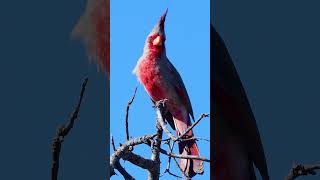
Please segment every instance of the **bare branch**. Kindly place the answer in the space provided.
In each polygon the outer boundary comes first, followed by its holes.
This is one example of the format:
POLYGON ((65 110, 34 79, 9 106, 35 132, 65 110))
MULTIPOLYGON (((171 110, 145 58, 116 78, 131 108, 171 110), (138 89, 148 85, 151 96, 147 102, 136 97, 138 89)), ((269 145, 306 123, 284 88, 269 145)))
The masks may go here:
POLYGON ((137 89, 137 87, 136 87, 132 98, 131 99, 128 103, 126 109, 126 117, 125 121, 126 133, 126 140, 128 141, 130 139, 129 132, 129 127, 128 123, 129 111, 130 107, 134 100, 136 95, 137 89))
POLYGON ((286 180, 293 180, 297 178, 297 177, 311 175, 316 175, 316 170, 320 170, 320 164, 311 165, 307 165, 297 164, 299 165, 294 165, 285 179, 286 180))
POLYGON ((201 140, 205 138, 189 137, 188 139, 184 139, 185 134, 189 132, 193 128, 205 117, 210 116, 207 114, 202 114, 198 120, 192 125, 182 134, 178 137, 176 137, 167 129, 163 114, 165 113, 165 105, 166 99, 156 102, 155 104, 157 116, 156 127, 156 133, 152 135, 145 135, 134 139, 130 139, 129 132, 128 127, 129 129, 129 111, 131 104, 132 104, 136 94, 137 88, 136 88, 133 96, 127 105, 126 112, 126 119, 125 123, 126 133, 126 140, 125 144, 120 144, 120 147, 116 149, 113 137, 112 138, 112 146, 115 152, 110 156, 110 170, 111 172, 110 177, 115 174, 114 169, 116 169, 122 174, 124 178, 134 178, 127 173, 121 165, 119 161, 122 159, 128 161, 137 166, 141 168, 149 171, 148 180, 158 180, 160 176, 160 154, 168 155, 168 164, 163 174, 167 173, 177 178, 183 178, 170 172, 170 162, 173 158, 176 164, 183 174, 185 178, 190 179, 184 172, 175 158, 182 159, 194 159, 203 161, 210 162, 210 160, 204 157, 200 157, 191 155, 182 155, 173 153, 173 147, 177 141, 201 140), (152 153, 151 159, 147 159, 143 157, 132 152, 134 147, 141 144, 146 144, 151 147, 152 153), (169 152, 161 148, 161 142, 167 143, 169 146, 169 152), (165 140, 162 140, 163 130, 167 134, 169 138, 165 140))
POLYGON ((176 141, 183 138, 186 134, 196 126, 203 118, 208 117, 209 117, 209 114, 203 114, 205 113, 201 114, 197 121, 194 123, 189 127, 188 128, 185 132, 180 135, 175 141, 176 141))
POLYGON ((157 101, 155 106, 157 109, 157 115, 158 119, 157 119, 162 128, 169 138, 169 139, 165 139, 161 141, 166 141, 170 139, 173 141, 175 142, 178 141, 183 141, 192 140, 202 139, 204 138, 199 138, 191 137, 193 138, 184 139, 184 136, 191 130, 204 118, 209 117, 209 114, 201 114, 197 121, 190 126, 186 131, 177 137, 176 137, 168 130, 164 121, 163 115, 162 115, 165 110, 165 104, 167 100, 165 98, 164 100, 157 101))
POLYGON ((152 160, 148 159, 145 158, 132 152, 127 152, 123 157, 122 159, 128 161, 133 164, 143 169, 145 169, 151 171, 154 169, 154 162, 152 160))
POLYGON ((116 150, 114 139, 112 135, 111 137, 112 144, 113 150, 113 151, 117 151, 116 150))
MULTIPOLYGON (((152 169, 149 173, 148 179, 150 180, 154 180, 159 179, 160 171, 160 154, 161 142, 163 131, 157 120, 156 127, 157 131, 156 134, 157 134, 155 138, 155 142, 153 144, 152 151, 152 155, 151 159, 154 163, 154 169, 152 169)), ((160 114, 161 117, 157 117, 157 119, 160 118, 162 118, 162 115, 160 114)))
MULTIPOLYGON (((167 173, 177 178, 183 178, 170 172, 170 168, 171 158, 173 157, 169 156, 168 157, 168 164, 163 174, 162 174, 163 176, 166 172, 167 173)), ((171 147, 170 141, 166 141, 165 144, 167 144, 169 148, 170 152, 171 153, 172 153, 174 145, 174 142, 172 146, 171 147)), ((178 164, 178 168, 181 170, 180 166, 178 164)), ((184 173, 182 170, 181 172, 184 174, 184 173)))
POLYGON ((164 173, 163 173, 159 176, 161 177, 165 175, 166 172, 167 173, 172 176, 176 178, 181 179, 182 177, 175 174, 170 171, 170 165, 169 168, 167 167, 164 172, 164 173))
POLYGON ((117 161, 115 165, 115 167, 126 180, 135 180, 135 178, 130 175, 121 165, 119 161, 117 161))
POLYGON ((176 165, 181 172, 187 180, 189 180, 190 179, 183 169, 180 167, 180 165, 176 159, 177 158, 173 158, 174 161, 176 165))
POLYGON ((167 135, 168 137, 174 141, 176 138, 167 128, 164 121, 163 115, 162 115, 165 109, 165 101, 167 100, 161 100, 157 102, 156 103, 155 108, 156 106, 157 119, 157 123, 159 123, 159 124, 163 130, 167 135))
MULTIPOLYGON (((128 180, 132 180, 136 179, 132 177, 121 165, 119 161, 117 161, 114 166, 115 166, 115 170, 116 168, 124 178, 128 180)), ((114 140, 113 136, 111 136, 112 146, 114 151, 116 151, 115 143, 114 140)), ((113 170, 112 175, 115 175, 115 173, 113 170)))
POLYGON ((136 159, 132 162, 139 161, 139 162, 135 165, 140 164, 147 166, 146 164, 152 166, 154 161, 148 160, 140 156, 138 158, 131 152, 133 146, 145 143, 146 142, 151 139, 152 139, 158 135, 156 134, 153 135, 147 135, 132 139, 123 144, 111 155, 110 160, 110 177, 115 174, 114 169, 117 169, 116 164, 121 158, 125 159, 131 162, 130 158, 134 158, 136 159), (130 154, 129 154, 130 152, 132 153, 130 154))
POLYGON ((165 155, 175 158, 184 159, 190 159, 199 160, 207 162, 210 162, 210 160, 204 157, 195 156, 191 155, 183 155, 171 153, 167 151, 163 150, 160 151, 160 152, 165 155))
MULTIPOLYGON (((184 159, 190 159, 201 160, 206 162, 210 162, 210 159, 208 159, 204 157, 195 156, 189 155, 180 155, 172 153, 164 149, 160 148, 160 153, 173 158, 184 159)), ((149 142, 145 143, 146 144, 151 147, 152 146, 152 142, 147 141, 149 142)))
POLYGON ((183 142, 184 141, 189 141, 193 140, 197 141, 202 140, 209 142, 210 142, 210 140, 205 138, 199 137, 193 137, 185 139, 180 139, 178 140, 183 142))
POLYGON ((52 180, 56 180, 58 179, 58 175, 59 165, 60 155, 62 144, 63 140, 64 142, 65 135, 66 137, 72 128, 73 128, 75 120, 77 119, 79 111, 80 111, 81 104, 84 94, 85 90, 88 80, 88 78, 85 78, 82 84, 82 86, 79 98, 77 105, 68 120, 67 123, 61 126, 57 129, 55 138, 53 139, 52 150, 52 157, 53 157, 52 161, 51 174, 51 178, 52 180))

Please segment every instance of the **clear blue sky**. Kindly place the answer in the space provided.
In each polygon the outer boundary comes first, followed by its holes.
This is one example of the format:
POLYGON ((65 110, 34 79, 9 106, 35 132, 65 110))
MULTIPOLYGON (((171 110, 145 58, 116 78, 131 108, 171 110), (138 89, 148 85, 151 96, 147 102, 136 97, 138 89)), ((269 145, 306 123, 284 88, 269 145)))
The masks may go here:
MULTIPOLYGON (((124 125, 126 104, 133 94, 134 88, 138 85, 137 97, 131 107, 129 121, 130 135, 134 137, 154 132, 155 128, 155 113, 150 100, 142 85, 138 83, 136 78, 132 71, 138 59, 142 54, 145 40, 148 34, 167 7, 169 9, 166 21, 166 32, 167 38, 166 43, 167 55, 181 75, 189 94, 196 118, 202 113, 210 113, 210 86, 209 77, 210 53, 209 18, 210 8, 208 0, 195 3, 194 1, 154 1, 143 0, 139 1, 111 1, 111 81, 111 128, 110 132, 115 136, 116 145, 125 141, 125 134, 124 125)), ((209 119, 205 119, 194 129, 194 133, 198 136, 210 139, 210 123, 209 119)), ((145 171, 133 166, 128 162, 121 164, 137 179, 146 179, 147 173, 145 171)), ((198 142, 201 155, 210 158, 210 146, 208 142, 204 141, 198 142)), ((149 149, 143 145, 135 148, 135 152, 146 157, 150 157, 149 149)), ((202 176, 197 176, 193 179, 209 179, 210 173, 209 168, 209 164, 205 162, 205 174, 202 176)), ((162 171, 166 165, 166 157, 162 155, 162 171)), ((172 162, 173 171, 181 175, 172 162)), ((166 175, 162 179, 176 179, 171 176, 166 175)), ((122 176, 114 176, 113 179, 122 179, 122 176)))

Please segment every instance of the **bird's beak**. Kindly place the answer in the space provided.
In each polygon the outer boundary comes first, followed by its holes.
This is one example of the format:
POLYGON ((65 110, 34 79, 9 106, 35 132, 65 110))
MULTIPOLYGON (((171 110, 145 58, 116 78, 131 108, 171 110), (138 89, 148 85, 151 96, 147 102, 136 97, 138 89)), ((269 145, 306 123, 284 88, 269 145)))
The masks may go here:
POLYGON ((153 45, 156 46, 162 46, 164 43, 165 39, 165 35, 164 26, 166 17, 168 10, 167 8, 165 12, 162 16, 161 16, 158 22, 152 31, 151 34, 156 34, 157 36, 152 42, 153 45))
POLYGON ((153 41, 153 45, 156 46, 161 46, 162 44, 162 39, 160 35, 158 35, 153 41))
POLYGON ((164 14, 160 17, 159 24, 160 25, 164 26, 165 21, 168 10, 168 8, 167 8, 164 14))
POLYGON ((158 24, 160 29, 163 30, 164 30, 164 26, 166 17, 168 11, 168 7, 165 12, 160 18, 158 24))

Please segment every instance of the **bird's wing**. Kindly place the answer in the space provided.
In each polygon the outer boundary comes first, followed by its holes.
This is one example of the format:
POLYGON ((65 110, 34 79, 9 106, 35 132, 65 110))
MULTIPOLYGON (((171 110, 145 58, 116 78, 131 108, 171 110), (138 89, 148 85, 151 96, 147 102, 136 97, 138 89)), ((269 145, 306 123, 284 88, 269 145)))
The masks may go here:
POLYGON ((110 47, 109 43, 110 37, 110 5, 109 0, 88 0, 85 11, 71 33, 72 37, 80 39, 84 42, 86 48, 90 59, 95 60, 97 63, 99 68, 101 67, 109 76, 110 70, 110 64, 109 66, 110 58, 109 51, 110 47))
POLYGON ((187 111, 194 120, 194 118, 193 111, 191 103, 186 89, 182 79, 180 75, 176 69, 168 59, 167 60, 162 62, 166 63, 165 66, 168 67, 169 72, 166 73, 166 75, 169 79, 169 81, 174 88, 179 97, 185 106, 187 111))
POLYGON ((264 179, 268 179, 268 174, 266 161, 264 152, 262 144, 256 122, 244 89, 241 82, 236 70, 232 62, 231 58, 223 41, 211 25, 211 32, 214 43, 211 52, 215 52, 213 54, 214 92, 214 100, 218 101, 217 109, 221 108, 223 118, 224 117, 229 117, 225 119, 231 127, 236 135, 241 136, 248 148, 250 158, 254 163, 259 170, 264 179))

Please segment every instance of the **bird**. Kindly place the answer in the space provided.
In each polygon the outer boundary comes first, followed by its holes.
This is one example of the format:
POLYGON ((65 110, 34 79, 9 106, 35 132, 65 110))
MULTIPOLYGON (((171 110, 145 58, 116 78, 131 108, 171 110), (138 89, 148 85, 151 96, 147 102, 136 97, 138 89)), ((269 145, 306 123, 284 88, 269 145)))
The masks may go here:
POLYGON ((211 49, 213 65, 211 71, 213 74, 213 82, 211 82, 213 93, 213 123, 212 128, 214 141, 213 148, 214 163, 213 168, 213 177, 220 180, 256 180, 254 165, 256 166, 263 180, 269 180, 269 175, 264 150, 255 118, 238 74, 230 55, 221 37, 220 36, 211 24, 210 28, 211 38, 211 49))
POLYGON ((74 27, 71 33, 71 37, 75 39, 79 39, 83 41, 85 45, 90 61, 95 61, 98 67, 98 70, 102 69, 102 71, 106 73, 108 78, 110 75, 110 0, 87 0, 86 8, 84 12, 74 27))
MULTIPOLYGON (((166 104, 167 112, 165 115, 165 119, 174 130, 176 130, 176 135, 178 136, 184 133, 191 124, 190 116, 194 119, 192 106, 186 89, 182 79, 179 73, 167 57, 165 43, 166 39, 165 30, 165 22, 168 10, 167 9, 147 37, 145 43, 142 56, 139 59, 133 71, 137 78, 143 85, 146 91, 151 98, 152 101, 155 102, 166 99, 166 104)), ((204 170, 203 161, 200 160, 180 159, 180 167, 183 171, 183 175, 191 178, 197 174, 203 174, 204 170)), ((189 141, 184 141, 178 142, 179 152, 182 155, 189 155, 200 156, 198 147, 195 140, 191 140, 189 141)), ((185 138, 189 138, 194 137, 192 130, 187 133, 186 134, 185 138)))

